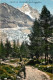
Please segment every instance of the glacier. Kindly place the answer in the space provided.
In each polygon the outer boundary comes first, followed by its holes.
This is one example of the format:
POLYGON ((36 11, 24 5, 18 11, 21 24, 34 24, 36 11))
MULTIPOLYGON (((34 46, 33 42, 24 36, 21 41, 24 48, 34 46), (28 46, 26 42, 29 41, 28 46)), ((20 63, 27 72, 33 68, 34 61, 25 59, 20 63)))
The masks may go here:
POLYGON ((15 40, 15 41, 19 40, 20 43, 24 42, 25 40, 28 44, 30 42, 28 34, 29 36, 30 33, 23 32, 23 30, 30 29, 31 31, 31 27, 18 27, 16 28, 6 28, 2 29, 2 32, 8 35, 7 36, 7 37, 9 41, 11 41, 15 40))

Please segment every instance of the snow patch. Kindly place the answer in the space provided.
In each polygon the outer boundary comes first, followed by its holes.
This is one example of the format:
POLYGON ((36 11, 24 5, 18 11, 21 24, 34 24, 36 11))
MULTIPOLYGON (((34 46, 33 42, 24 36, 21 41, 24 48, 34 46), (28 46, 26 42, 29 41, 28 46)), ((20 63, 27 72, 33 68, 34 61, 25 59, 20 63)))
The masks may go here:
POLYGON ((25 14, 29 16, 29 17, 34 20, 36 19, 32 17, 30 13, 32 11, 27 11, 29 12, 25 11, 25 14))

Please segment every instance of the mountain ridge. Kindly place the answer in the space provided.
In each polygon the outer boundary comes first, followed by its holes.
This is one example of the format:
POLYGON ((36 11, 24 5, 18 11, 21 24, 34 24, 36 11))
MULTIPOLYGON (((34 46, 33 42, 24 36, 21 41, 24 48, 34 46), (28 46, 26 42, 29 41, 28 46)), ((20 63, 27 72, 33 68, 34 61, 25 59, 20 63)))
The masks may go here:
POLYGON ((30 17, 19 10, 10 5, 9 5, 6 3, 1 3, 0 6, 0 28, 13 28, 21 25, 22 27, 25 26, 32 26, 29 24, 33 22, 31 18, 30 17))

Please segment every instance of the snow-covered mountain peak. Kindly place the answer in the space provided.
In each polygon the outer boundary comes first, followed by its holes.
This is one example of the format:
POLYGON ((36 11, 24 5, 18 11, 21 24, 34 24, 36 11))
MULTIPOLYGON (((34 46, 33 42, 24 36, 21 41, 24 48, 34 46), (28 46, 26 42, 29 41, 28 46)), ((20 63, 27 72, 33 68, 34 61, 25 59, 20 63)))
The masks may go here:
POLYGON ((25 3, 24 3, 23 7, 29 7, 29 4, 25 3))
POLYGON ((27 15, 32 19, 33 19, 33 20, 37 18, 38 19, 39 18, 39 14, 38 10, 32 8, 29 4, 25 3, 24 4, 21 8, 18 8, 18 9, 27 15))

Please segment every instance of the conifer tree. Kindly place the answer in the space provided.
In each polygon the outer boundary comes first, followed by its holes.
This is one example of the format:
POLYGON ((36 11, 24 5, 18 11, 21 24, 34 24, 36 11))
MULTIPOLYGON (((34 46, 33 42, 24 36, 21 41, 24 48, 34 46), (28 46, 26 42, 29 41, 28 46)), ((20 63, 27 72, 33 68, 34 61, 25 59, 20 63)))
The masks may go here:
POLYGON ((37 60, 39 59, 40 52, 41 46, 41 30, 40 26, 39 21, 35 20, 34 25, 33 25, 31 34, 29 35, 31 43, 30 42, 30 47, 32 57, 34 55, 35 55, 37 60))
POLYGON ((48 52, 49 42, 48 43, 47 38, 50 38, 52 34, 52 31, 50 30, 51 22, 51 16, 50 11, 45 7, 47 6, 43 6, 40 16, 40 25, 42 29, 42 35, 43 33, 42 37, 44 37, 44 47, 45 59, 45 64, 46 62, 46 57, 48 56, 48 52))
POLYGON ((46 7, 47 6, 43 6, 40 16, 39 20, 35 20, 33 27, 32 26, 32 31, 29 37, 30 37, 30 42, 31 40, 30 46, 31 54, 35 54, 35 55, 38 60, 39 54, 41 55, 43 55, 39 53, 45 53, 45 64, 46 62, 46 57, 48 57, 49 46, 49 42, 46 40, 51 37, 52 37, 52 32, 50 28, 52 26, 51 23, 51 18, 52 20, 50 12, 46 7))
POLYGON ((53 43, 50 43, 50 54, 53 62, 53 43))
POLYGON ((13 51, 16 52, 16 43, 14 39, 13 44, 13 51))
POLYGON ((16 41, 14 39, 13 44, 13 49, 12 53, 13 57, 20 57, 20 48, 18 40, 16 44, 16 41))
POLYGON ((10 56, 8 55, 12 53, 12 48, 10 42, 10 40, 9 42, 7 38, 5 45, 6 55, 6 57, 10 56))
POLYGON ((1 59, 5 58, 5 48, 1 39, 0 48, 0 58, 3 58, 1 59))
POLYGON ((29 54, 29 50, 27 46, 27 43, 25 42, 23 42, 20 48, 20 55, 23 57, 27 57, 29 54))

